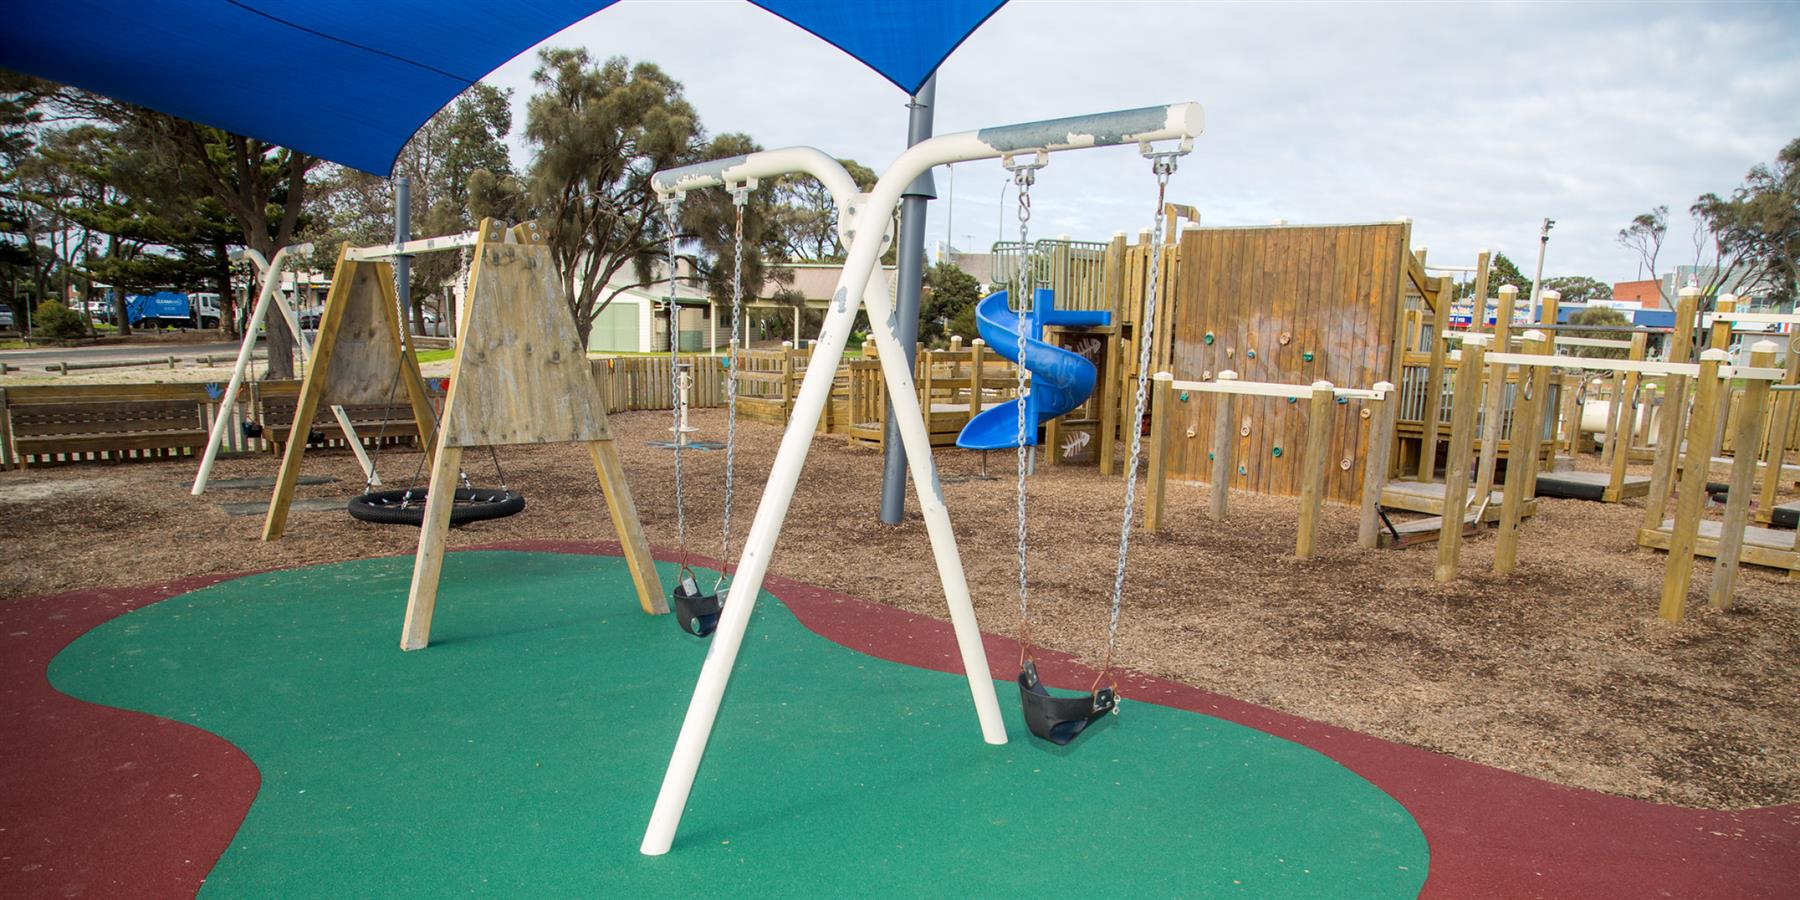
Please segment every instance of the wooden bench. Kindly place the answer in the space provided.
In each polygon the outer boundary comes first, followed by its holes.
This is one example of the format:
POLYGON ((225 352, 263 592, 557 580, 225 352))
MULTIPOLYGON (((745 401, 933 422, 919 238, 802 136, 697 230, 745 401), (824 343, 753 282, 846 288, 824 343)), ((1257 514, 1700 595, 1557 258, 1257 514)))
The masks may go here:
POLYGON ((141 385, 21 386, 0 390, 0 466, 95 460, 153 459, 183 456, 203 449, 208 439, 208 395, 204 384, 151 384, 141 385))

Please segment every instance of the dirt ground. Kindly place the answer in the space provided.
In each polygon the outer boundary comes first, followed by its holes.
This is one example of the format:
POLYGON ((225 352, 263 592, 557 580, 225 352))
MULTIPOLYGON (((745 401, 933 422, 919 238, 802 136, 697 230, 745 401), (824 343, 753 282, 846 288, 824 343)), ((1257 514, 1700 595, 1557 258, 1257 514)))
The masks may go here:
MULTIPOLYGON (((1800 586, 1775 571, 1744 567, 1734 611, 1715 613, 1703 601, 1713 566, 1700 560, 1689 620, 1671 627, 1655 619, 1666 557, 1633 543, 1642 505, 1546 500, 1523 528, 1518 572, 1506 578, 1491 577, 1492 532, 1466 542, 1461 576, 1448 585, 1434 582, 1435 545, 1400 551, 1358 550, 1355 509, 1328 506, 1315 559, 1292 558, 1297 502, 1235 493, 1227 523, 1206 520, 1204 486, 1170 485, 1166 530, 1134 537, 1118 657, 1125 666, 1329 723, 1547 780, 1625 796, 1708 808, 1740 808, 1800 802, 1800 586)), ((227 517, 218 502, 266 499, 266 490, 217 490, 190 498, 191 462, 51 467, 0 475, 0 597, 14 598, 92 586, 414 552, 416 530, 359 523, 340 512, 294 512, 284 539, 264 545, 259 516, 227 517)), ((917 513, 897 529, 877 524, 879 452, 818 437, 772 564, 779 574, 941 618, 944 604, 917 513)), ((1045 467, 1031 482, 1033 633, 1042 644, 1096 658, 1103 647, 1122 486, 1085 468, 1045 467)), ((980 480, 980 455, 951 449, 937 455, 982 628, 1013 635, 1017 628, 1011 455, 991 455, 992 480, 980 480)), ((507 484, 528 496, 524 514, 454 531, 452 546, 519 538, 613 538, 585 452, 566 446, 502 449, 507 484)), ((667 436, 667 412, 615 416, 626 469, 653 544, 676 545, 671 453, 647 443, 667 436)), ((695 551, 718 557, 724 453, 685 453, 689 536, 695 551)), ((746 533, 780 435, 772 425, 741 422, 735 531, 746 533)), ((308 454, 305 472, 335 476, 336 483, 301 487, 299 497, 344 498, 362 489, 354 459, 340 451, 308 454)), ((260 456, 220 461, 215 478, 271 476, 277 461, 260 456)), ((389 450, 379 462, 391 485, 406 483, 419 454, 389 450)), ((693 417, 703 440, 723 435, 723 411, 703 409, 693 417)), ((476 484, 494 482, 486 454, 469 454, 464 463, 476 484)))

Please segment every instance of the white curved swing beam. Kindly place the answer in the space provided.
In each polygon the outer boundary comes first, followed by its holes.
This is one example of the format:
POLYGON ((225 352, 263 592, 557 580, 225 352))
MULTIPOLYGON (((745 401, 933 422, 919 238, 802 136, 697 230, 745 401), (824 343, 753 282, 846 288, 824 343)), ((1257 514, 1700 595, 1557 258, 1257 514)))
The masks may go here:
POLYGON ((1090 147, 1128 145, 1174 140, 1188 144, 1203 130, 1204 114, 1198 103, 1185 103, 983 129, 940 136, 916 144, 896 158, 867 195, 857 193, 853 180, 833 158, 813 148, 787 148, 697 164, 656 174, 654 188, 664 196, 801 172, 817 177, 832 193, 840 208, 839 229, 849 253, 732 580, 722 617, 702 668, 641 846, 642 853, 658 856, 670 850, 758 594, 858 308, 850 297, 862 297, 880 353, 883 373, 926 524, 984 739, 991 744, 1005 744, 1006 736, 961 563, 905 357, 893 334, 897 320, 888 299, 886 280, 875 264, 890 238, 889 220, 904 188, 936 165, 1090 147))

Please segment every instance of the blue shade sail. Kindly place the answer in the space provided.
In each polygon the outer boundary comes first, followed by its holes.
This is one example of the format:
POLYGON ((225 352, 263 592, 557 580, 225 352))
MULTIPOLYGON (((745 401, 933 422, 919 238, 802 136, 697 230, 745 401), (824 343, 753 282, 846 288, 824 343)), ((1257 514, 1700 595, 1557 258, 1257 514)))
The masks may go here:
MULTIPOLYGON (((75 86, 205 124, 292 148, 371 173, 387 174, 403 145, 426 120, 471 85, 507 61, 616 0, 506 0, 497 3, 414 0, 30 0, 14 5, 0 34, 0 67, 75 86)), ((755 0, 756 5, 837 46, 904 90, 913 93, 963 40, 1005 0, 755 0)))

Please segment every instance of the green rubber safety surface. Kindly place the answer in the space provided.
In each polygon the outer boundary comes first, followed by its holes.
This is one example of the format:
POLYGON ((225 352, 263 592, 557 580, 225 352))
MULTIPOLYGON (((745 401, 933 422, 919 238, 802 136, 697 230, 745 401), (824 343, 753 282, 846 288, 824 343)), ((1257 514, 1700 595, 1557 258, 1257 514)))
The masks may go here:
POLYGON ((1416 896, 1427 874, 1424 836, 1399 803, 1326 757, 1294 743, 1208 716, 1133 701, 1067 749, 1032 740, 1018 717, 1016 685, 998 685, 1012 743, 997 747, 982 743, 964 678, 879 660, 817 637, 766 592, 759 603, 673 852, 645 858, 637 848, 707 645, 638 610, 625 564, 615 557, 487 551, 448 554, 430 649, 406 654, 396 648, 412 559, 386 558, 281 571, 224 582, 125 614, 83 636, 52 661, 52 685, 76 698, 184 721, 230 740, 260 768, 261 789, 246 819, 205 885, 208 894, 427 896, 485 890, 525 895, 648 896, 1030 895, 1056 891, 1125 896, 1416 896))

